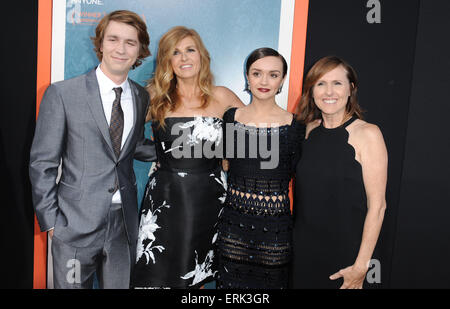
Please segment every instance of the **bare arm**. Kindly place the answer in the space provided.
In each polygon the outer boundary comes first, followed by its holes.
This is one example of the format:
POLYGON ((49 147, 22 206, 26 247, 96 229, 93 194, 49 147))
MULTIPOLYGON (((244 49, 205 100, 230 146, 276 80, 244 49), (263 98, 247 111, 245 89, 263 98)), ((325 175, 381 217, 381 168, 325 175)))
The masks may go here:
MULTIPOLYGON (((227 110, 234 107, 240 108, 245 106, 239 98, 234 92, 227 88, 222 86, 216 86, 214 90, 214 94, 215 98, 220 104, 222 108, 222 110, 221 114, 223 115, 225 112, 227 110)), ((229 169, 229 163, 226 159, 222 159, 222 167, 224 171, 228 171, 229 169)))
POLYGON ((229 169, 229 161, 225 159, 223 159, 222 162, 222 168, 226 173, 229 169))
POLYGON ((244 107, 244 105, 237 95, 234 92, 227 88, 222 86, 216 86, 214 90, 214 95, 216 100, 219 102, 223 109, 223 113, 228 109, 234 107, 241 108, 239 107, 244 107))
POLYGON ((370 124, 365 124, 358 134, 357 140, 360 156, 360 162, 362 166, 363 180, 367 198, 367 210, 359 253, 353 265, 341 270, 337 273, 331 276, 330 279, 336 279, 340 277, 344 277, 344 282, 341 288, 361 288, 376 244, 380 233, 386 207, 385 193, 386 189, 387 177, 388 155, 382 134, 378 127, 370 124))
POLYGON ((367 206, 368 210, 364 226, 362 241, 358 257, 355 264, 367 266, 370 260, 378 238, 383 220, 386 207, 386 201, 385 196, 387 180, 387 175, 388 157, 386 148, 383 137, 378 127, 372 126, 365 135, 367 138, 361 150, 361 159, 364 183, 367 199, 367 206))

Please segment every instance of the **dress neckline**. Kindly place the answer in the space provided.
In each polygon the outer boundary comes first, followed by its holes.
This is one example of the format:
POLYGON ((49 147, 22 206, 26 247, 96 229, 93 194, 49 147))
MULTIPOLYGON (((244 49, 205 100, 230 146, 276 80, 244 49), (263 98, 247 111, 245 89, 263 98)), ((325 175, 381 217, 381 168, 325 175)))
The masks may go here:
POLYGON ((172 119, 189 119, 202 118, 206 118, 206 119, 210 118, 215 119, 222 120, 221 118, 213 116, 169 116, 164 118, 165 120, 172 119))
POLYGON ((285 127, 289 127, 293 125, 296 117, 295 118, 295 114, 292 114, 292 119, 290 123, 284 125, 273 127, 263 127, 251 126, 238 121, 235 118, 233 114, 233 119, 234 123, 239 124, 239 125, 244 127, 245 128, 261 130, 269 130, 267 129, 273 130, 280 129, 285 127))
POLYGON ((326 128, 323 124, 323 119, 320 125, 320 128, 325 132, 333 132, 340 129, 344 129, 354 121, 357 119, 355 116, 353 116, 339 126, 334 128, 326 128))

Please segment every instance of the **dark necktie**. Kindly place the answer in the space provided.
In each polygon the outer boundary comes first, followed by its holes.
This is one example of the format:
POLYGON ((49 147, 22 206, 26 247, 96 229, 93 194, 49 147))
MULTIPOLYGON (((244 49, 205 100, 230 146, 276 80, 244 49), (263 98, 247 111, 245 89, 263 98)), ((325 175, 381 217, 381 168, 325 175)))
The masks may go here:
POLYGON ((113 149, 117 158, 119 158, 121 147, 122 137, 124 126, 124 116, 123 111, 121 107, 120 101, 122 91, 122 87, 113 88, 116 95, 115 99, 112 106, 112 111, 110 121, 110 125, 109 130, 112 143, 113 149))

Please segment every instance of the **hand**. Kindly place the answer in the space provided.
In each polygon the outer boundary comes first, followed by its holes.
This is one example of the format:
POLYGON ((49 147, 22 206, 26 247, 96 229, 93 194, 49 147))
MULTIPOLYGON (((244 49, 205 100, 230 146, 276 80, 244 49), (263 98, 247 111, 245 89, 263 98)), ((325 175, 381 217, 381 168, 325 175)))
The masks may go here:
POLYGON ((50 235, 50 239, 54 238, 53 237, 54 229, 53 229, 49 231, 48 232, 49 237, 50 235))
POLYGON ((339 278, 343 278, 344 282, 340 288, 341 289, 362 289, 363 283, 366 275, 367 269, 363 268, 355 267, 357 266, 353 265, 346 268, 342 269, 338 272, 330 276, 330 280, 335 280, 339 278))
POLYGON ((229 164, 228 160, 224 159, 222 161, 222 166, 223 170, 227 172, 229 169, 229 164))
POLYGON ((152 175, 154 173, 158 170, 159 167, 160 169, 160 165, 159 161, 157 162, 156 163, 151 165, 151 167, 148 173, 148 176, 152 175))
POLYGON ((306 128, 305 139, 308 139, 310 132, 321 124, 322 120, 321 119, 317 119, 307 124, 306 128))

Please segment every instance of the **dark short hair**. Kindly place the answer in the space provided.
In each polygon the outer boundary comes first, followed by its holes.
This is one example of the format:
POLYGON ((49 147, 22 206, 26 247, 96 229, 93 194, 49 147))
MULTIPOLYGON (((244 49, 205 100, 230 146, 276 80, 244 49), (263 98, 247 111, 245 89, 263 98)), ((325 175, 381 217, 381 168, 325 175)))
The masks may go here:
POLYGON ((138 57, 136 61, 132 67, 133 69, 141 64, 143 59, 151 55, 149 48, 150 39, 148 34, 146 25, 144 21, 135 13, 130 11, 124 10, 118 10, 110 13, 103 17, 100 21, 96 28, 95 33, 95 37, 90 37, 94 44, 94 50, 96 53, 97 57, 101 62, 103 56, 101 51, 101 47, 103 42, 105 31, 110 21, 114 21, 124 23, 133 27, 137 30, 140 45, 140 49, 138 57))
POLYGON ((283 66, 283 70, 282 77, 284 78, 287 73, 288 67, 287 63, 283 56, 280 54, 275 50, 271 48, 265 47, 261 48, 259 48, 253 51, 248 57, 246 63, 246 72, 247 76, 251 65, 256 61, 262 58, 270 56, 278 57, 282 62, 283 66))

